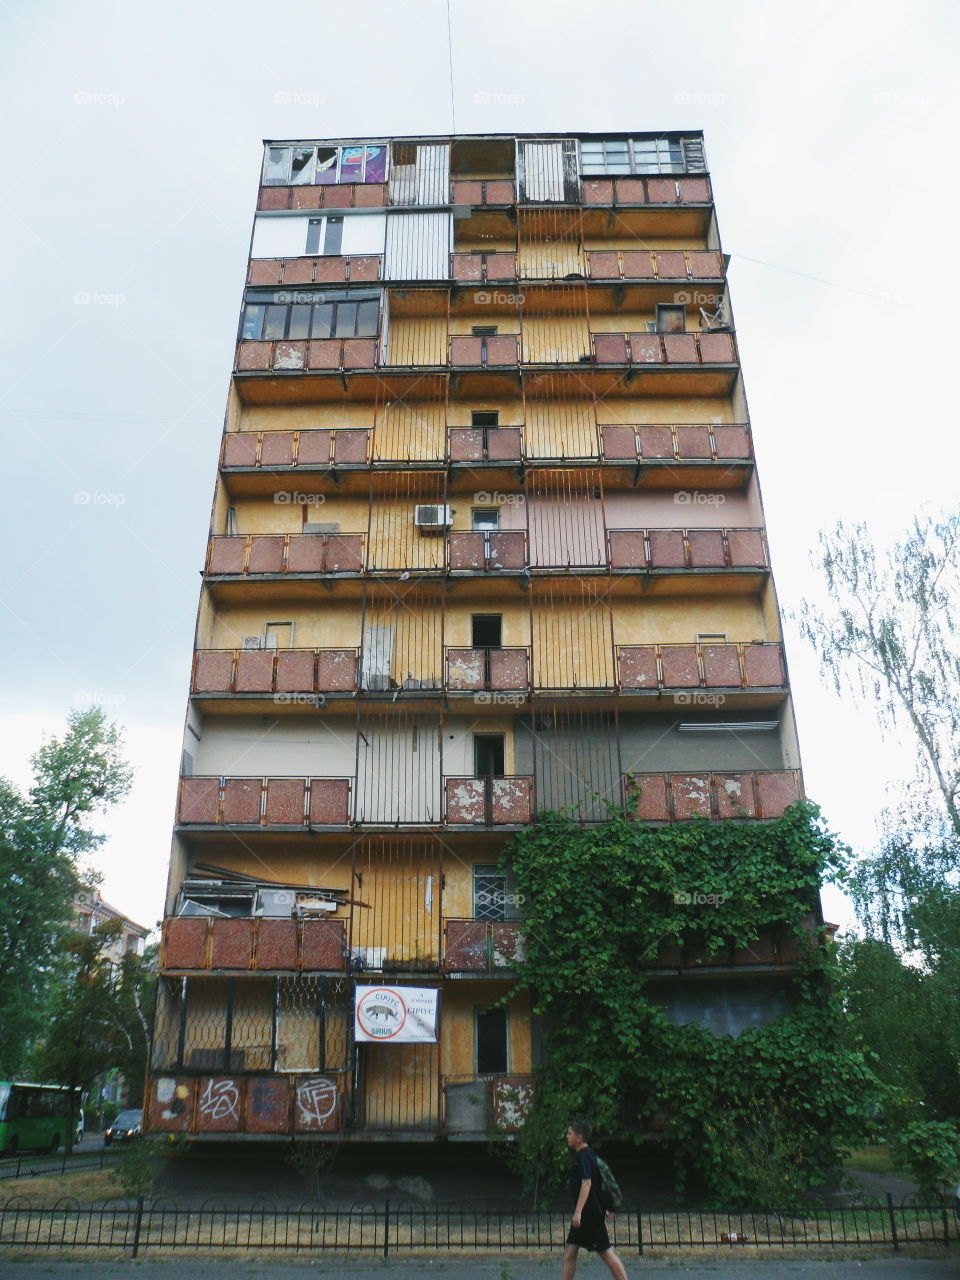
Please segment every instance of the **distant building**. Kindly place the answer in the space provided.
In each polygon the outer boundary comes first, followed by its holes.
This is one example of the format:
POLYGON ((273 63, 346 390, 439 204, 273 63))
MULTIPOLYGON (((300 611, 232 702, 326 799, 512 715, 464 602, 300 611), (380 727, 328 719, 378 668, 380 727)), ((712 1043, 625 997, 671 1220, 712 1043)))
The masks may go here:
POLYGON ((144 941, 150 930, 137 924, 102 898, 98 889, 89 894, 80 895, 74 900, 75 926, 78 931, 89 935, 99 925, 112 920, 121 920, 123 927, 122 931, 104 947, 105 958, 112 964, 118 964, 126 956, 142 956, 144 949, 144 941))

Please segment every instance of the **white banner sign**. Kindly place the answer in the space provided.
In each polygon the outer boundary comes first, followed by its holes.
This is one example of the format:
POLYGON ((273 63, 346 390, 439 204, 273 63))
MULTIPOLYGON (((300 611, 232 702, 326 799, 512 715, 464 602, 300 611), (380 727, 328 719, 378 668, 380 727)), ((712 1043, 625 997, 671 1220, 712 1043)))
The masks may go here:
POLYGON ((359 1043, 386 1043, 437 1042, 438 1004, 439 990, 435 988, 368 986, 357 985, 356 990, 355 1015, 355 1040, 359 1043))

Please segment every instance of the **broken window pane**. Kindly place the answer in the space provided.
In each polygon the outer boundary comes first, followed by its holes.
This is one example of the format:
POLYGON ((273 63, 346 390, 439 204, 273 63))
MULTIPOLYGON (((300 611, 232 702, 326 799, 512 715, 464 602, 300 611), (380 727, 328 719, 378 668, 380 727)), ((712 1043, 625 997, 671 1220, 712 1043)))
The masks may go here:
POLYGON ((291 185, 299 185, 312 184, 314 180, 316 152, 314 148, 293 148, 291 156, 291 170, 290 179, 291 185))
POLYGON ((337 182, 337 165, 339 149, 335 147, 317 147, 316 176, 315 180, 317 184, 328 185, 337 182))

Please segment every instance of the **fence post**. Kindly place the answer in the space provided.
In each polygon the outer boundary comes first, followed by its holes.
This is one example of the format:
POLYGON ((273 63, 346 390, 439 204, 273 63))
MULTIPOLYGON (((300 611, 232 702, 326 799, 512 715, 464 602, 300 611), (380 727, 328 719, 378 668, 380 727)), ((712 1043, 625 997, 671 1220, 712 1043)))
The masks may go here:
POLYGON ((133 1259, 138 1258, 144 1205, 144 1197, 140 1196, 137 1200, 136 1212, 134 1228, 134 1235, 132 1255, 133 1259))
POLYGON ((899 1243, 894 1210, 892 1193, 888 1191, 886 1194, 888 1213, 891 1231, 893 1247, 896 1252, 899 1252, 899 1243))
POLYGON ((389 1222, 390 1202, 386 1199, 385 1204, 384 1233, 383 1250, 383 1258, 386 1259, 388 1255, 389 1237, 389 1222))
POLYGON ((640 1257, 644 1257, 644 1248, 642 1226, 642 1210, 638 1205, 637 1213, 638 1253, 640 1257))

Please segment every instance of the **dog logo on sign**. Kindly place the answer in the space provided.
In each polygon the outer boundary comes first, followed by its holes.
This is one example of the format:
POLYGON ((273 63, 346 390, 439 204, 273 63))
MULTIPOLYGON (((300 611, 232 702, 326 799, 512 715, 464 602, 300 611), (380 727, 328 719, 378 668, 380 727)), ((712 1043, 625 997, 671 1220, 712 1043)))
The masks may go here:
POLYGON ((373 1039, 388 1040, 394 1037, 404 1026, 407 1016, 407 1010, 404 1001, 395 991, 385 988, 374 988, 363 995, 357 1004, 357 1020, 363 1031, 373 1039))

